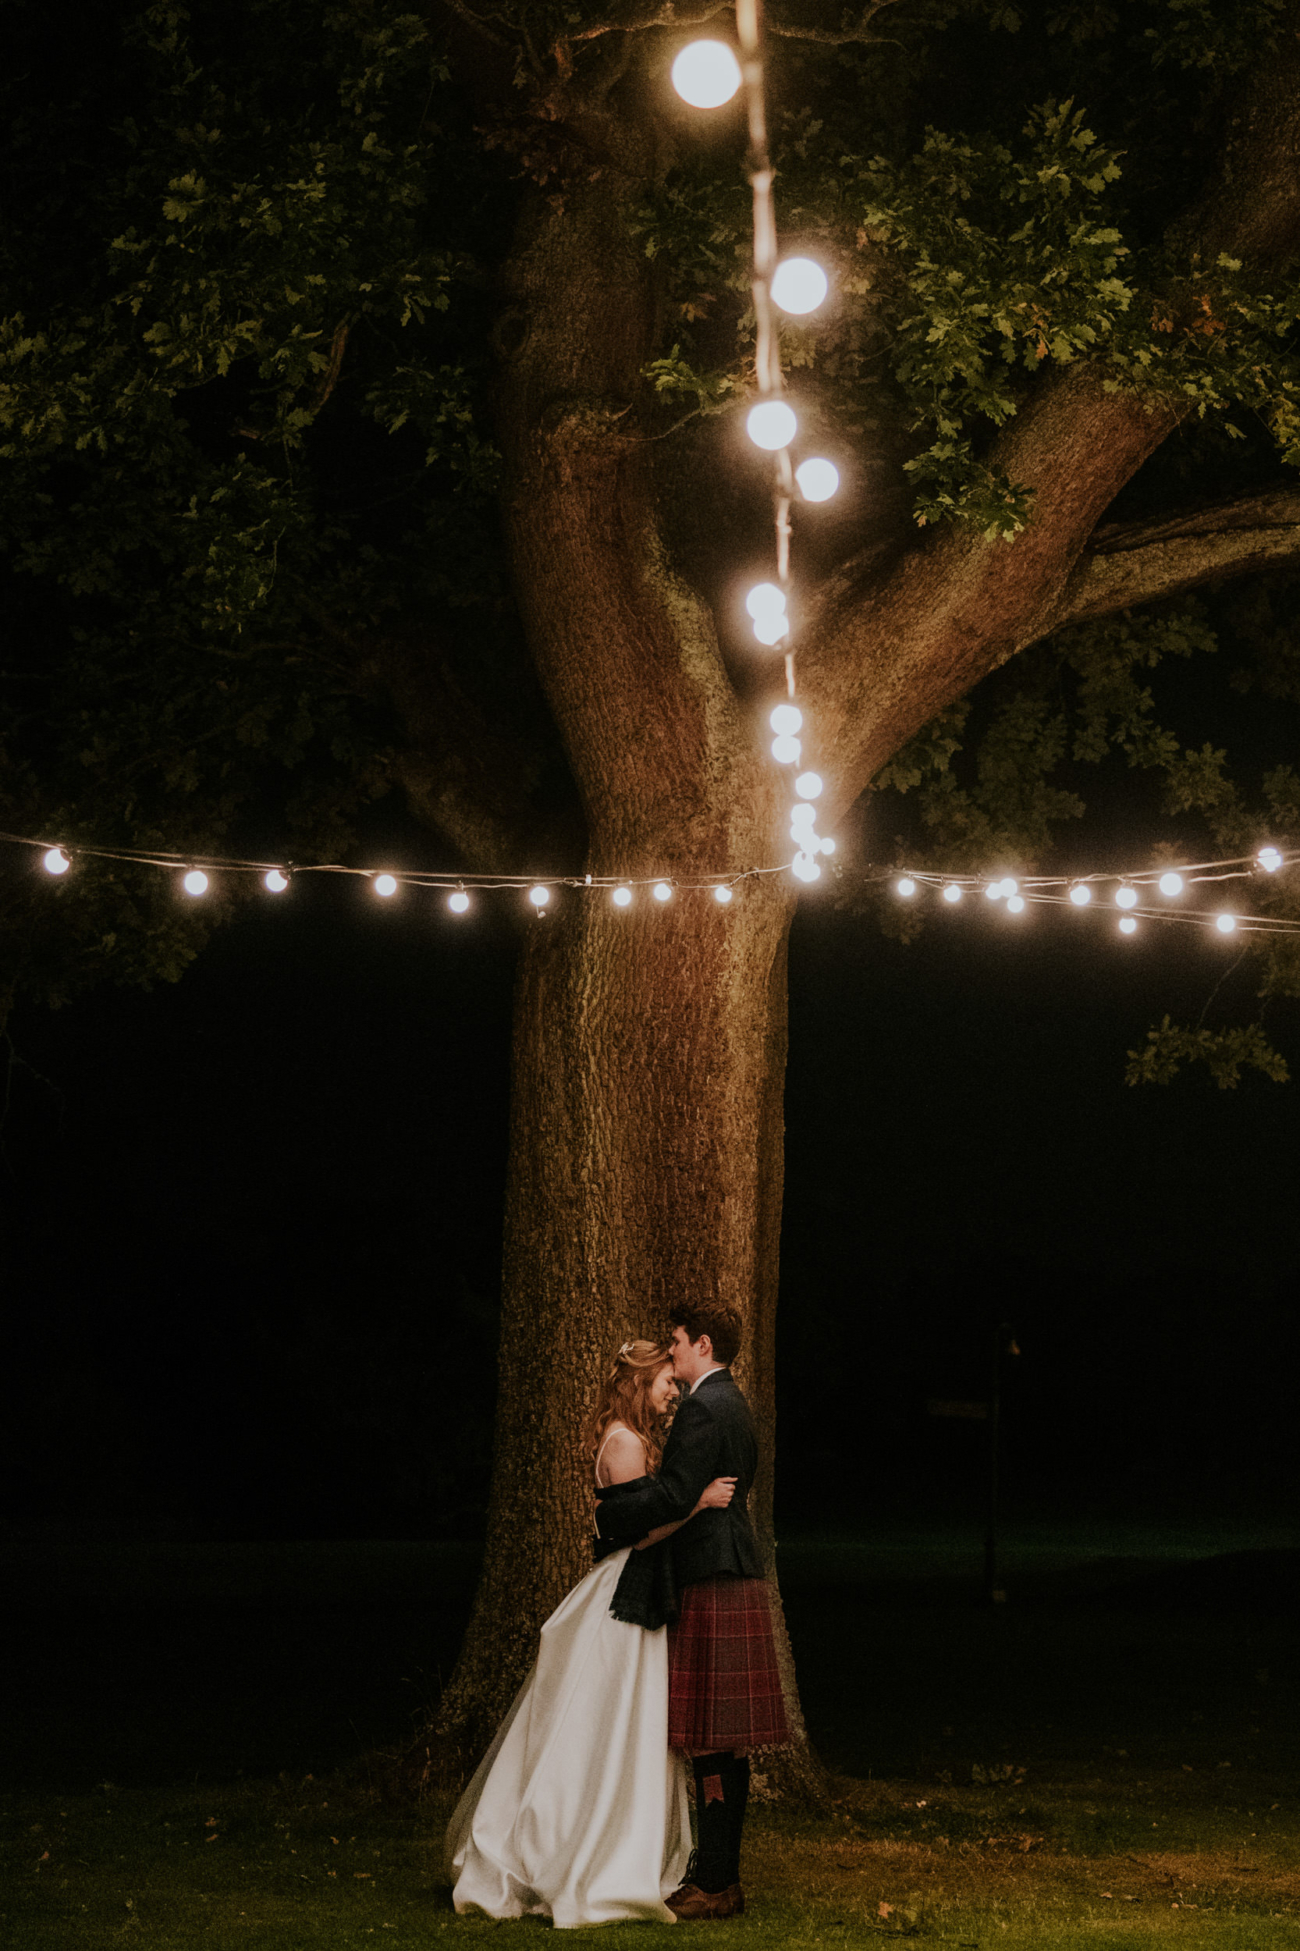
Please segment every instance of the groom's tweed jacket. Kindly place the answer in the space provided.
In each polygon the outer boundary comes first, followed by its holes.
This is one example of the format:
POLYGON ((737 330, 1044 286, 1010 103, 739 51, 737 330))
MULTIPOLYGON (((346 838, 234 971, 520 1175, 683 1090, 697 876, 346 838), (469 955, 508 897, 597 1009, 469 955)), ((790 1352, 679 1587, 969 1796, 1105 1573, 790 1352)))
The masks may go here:
POLYGON ((716 1477, 733 1476, 739 1480, 728 1508, 702 1511, 666 1541, 678 1586, 720 1576, 763 1577, 763 1567, 746 1503, 758 1460, 757 1437, 750 1407, 728 1370, 714 1370, 697 1384, 675 1415, 658 1474, 639 1483, 613 1487, 622 1494, 602 1498, 597 1517, 598 1536, 607 1548, 635 1543, 660 1525, 688 1518, 705 1487, 716 1477))

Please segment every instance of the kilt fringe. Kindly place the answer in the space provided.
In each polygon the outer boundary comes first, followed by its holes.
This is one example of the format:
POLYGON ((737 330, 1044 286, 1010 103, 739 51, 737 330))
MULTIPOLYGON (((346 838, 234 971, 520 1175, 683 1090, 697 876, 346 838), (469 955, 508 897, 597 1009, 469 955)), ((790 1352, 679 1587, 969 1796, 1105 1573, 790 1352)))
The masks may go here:
POLYGON ((689 1754, 707 1754, 786 1744, 790 1739, 775 1651, 768 1588, 764 1579, 723 1576, 690 1583, 682 1587, 679 1617, 669 1631, 669 1746, 689 1754))

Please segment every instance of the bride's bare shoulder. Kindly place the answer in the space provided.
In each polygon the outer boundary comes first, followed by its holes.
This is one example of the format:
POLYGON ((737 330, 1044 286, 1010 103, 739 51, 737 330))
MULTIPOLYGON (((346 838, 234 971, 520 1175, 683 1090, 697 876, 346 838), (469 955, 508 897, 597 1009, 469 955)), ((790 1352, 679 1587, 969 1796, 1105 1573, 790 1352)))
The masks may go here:
POLYGON ((603 1484, 627 1481, 645 1474, 646 1464, 645 1446, 640 1436, 620 1420, 612 1422, 605 1433, 599 1454, 598 1475, 603 1484))

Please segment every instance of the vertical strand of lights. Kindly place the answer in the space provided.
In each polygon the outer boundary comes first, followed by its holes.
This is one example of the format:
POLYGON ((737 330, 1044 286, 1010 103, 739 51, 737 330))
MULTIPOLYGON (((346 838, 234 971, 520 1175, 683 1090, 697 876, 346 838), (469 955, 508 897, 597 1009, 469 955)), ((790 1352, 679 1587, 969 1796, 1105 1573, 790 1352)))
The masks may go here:
MULTIPOLYGON (((760 584, 749 604, 759 641, 783 644, 786 703, 771 713, 772 755, 778 764, 796 766, 804 759, 804 742, 794 735, 806 727, 803 714, 796 705, 796 654, 790 568, 791 512, 795 483, 789 444, 797 432, 797 419, 785 401, 774 283, 780 276, 772 168, 767 133, 762 0, 736 0, 736 18, 748 123, 747 167, 752 194, 753 251, 751 286, 756 330, 754 371, 758 402, 749 415, 749 432, 756 445, 772 453, 772 496, 775 548, 775 587, 760 584), (754 599, 765 599, 757 612, 754 599)), ((798 848, 791 868, 798 879, 810 882, 821 876, 816 854, 833 851, 833 843, 815 832, 816 811, 811 802, 821 793, 821 779, 805 765, 796 783, 797 802, 791 817, 790 837, 798 848)), ((825 293, 825 279, 816 266, 796 260, 799 265, 825 293)), ((809 303, 802 299, 788 309, 815 309, 819 295, 809 303)))

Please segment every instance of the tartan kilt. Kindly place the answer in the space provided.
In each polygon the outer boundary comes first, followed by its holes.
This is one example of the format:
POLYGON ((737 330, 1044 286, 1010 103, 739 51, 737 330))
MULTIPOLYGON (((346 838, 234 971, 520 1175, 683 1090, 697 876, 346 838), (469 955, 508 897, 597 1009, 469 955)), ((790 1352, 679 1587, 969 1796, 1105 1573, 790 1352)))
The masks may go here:
POLYGON ((669 1747, 690 1754, 705 1754, 785 1744, 790 1738, 774 1645, 768 1588, 765 1579, 720 1576, 686 1584, 682 1589, 679 1616, 669 1630, 669 1747))

